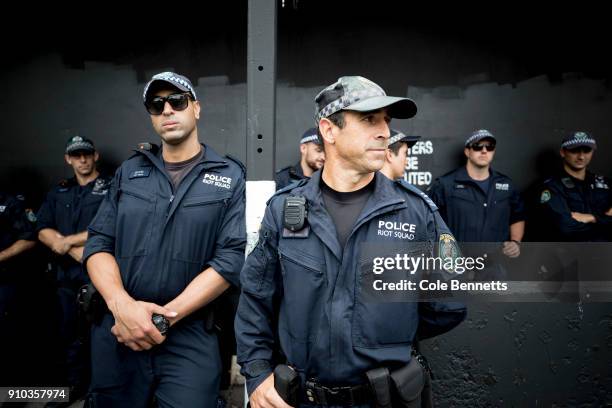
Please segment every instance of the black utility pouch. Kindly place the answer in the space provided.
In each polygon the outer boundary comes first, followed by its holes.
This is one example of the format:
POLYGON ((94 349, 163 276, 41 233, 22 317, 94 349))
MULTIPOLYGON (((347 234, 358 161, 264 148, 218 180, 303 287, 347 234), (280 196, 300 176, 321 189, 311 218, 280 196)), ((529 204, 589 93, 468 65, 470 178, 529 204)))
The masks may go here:
POLYGON ((416 358, 412 358, 408 364, 401 368, 391 373, 391 378, 394 390, 393 395, 393 406, 405 408, 421 408, 421 394, 425 385, 426 376, 426 372, 416 358))
POLYGON ((293 407, 298 407, 300 402, 300 398, 301 380, 299 374, 294 369, 287 365, 281 364, 276 366, 274 373, 274 386, 277 392, 284 401, 289 405, 293 407))
POLYGON ((81 286, 77 295, 78 311, 80 317, 80 321, 85 324, 89 325, 93 324, 98 326, 102 321, 104 315, 108 310, 103 298, 92 283, 81 286))
POLYGON ((366 375, 372 391, 374 399, 374 408, 391 408, 392 404, 390 378, 389 370, 384 367, 367 371, 366 375))

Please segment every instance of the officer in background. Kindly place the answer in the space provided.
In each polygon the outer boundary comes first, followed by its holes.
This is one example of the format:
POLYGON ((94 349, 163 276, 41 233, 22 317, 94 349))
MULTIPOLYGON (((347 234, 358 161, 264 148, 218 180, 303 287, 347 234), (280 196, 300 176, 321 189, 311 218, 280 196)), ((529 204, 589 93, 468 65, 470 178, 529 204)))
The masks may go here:
POLYGON ((495 153, 496 139, 492 133, 484 129, 473 132, 465 141, 464 153, 467 159, 466 165, 459 168, 437 179, 428 190, 427 193, 440 209, 440 213, 459 242, 483 242, 490 243, 503 242, 502 252, 506 257, 514 258, 520 256, 520 244, 524 234, 525 224, 525 212, 522 198, 509 177, 491 168, 495 153))
POLYGON ((404 182, 390 180, 379 172, 385 160, 391 118, 409 118, 414 116, 417 108, 411 99, 387 96, 381 87, 364 77, 342 77, 319 93, 316 98, 316 119, 326 152, 326 165, 310 177, 277 192, 269 202, 259 233, 259 242, 247 259, 241 275, 242 291, 236 321, 238 361, 245 376, 251 407, 287 407, 287 402, 278 394, 288 390, 286 381, 278 382, 285 377, 273 373, 276 364, 275 351, 280 350, 290 368, 281 364, 275 369, 300 374, 288 383, 291 390, 301 389, 300 402, 321 405, 360 405, 373 403, 375 398, 368 385, 367 373, 379 368, 388 370, 409 365, 417 328, 423 337, 440 334, 459 324, 465 316, 464 306, 435 303, 387 303, 365 302, 358 280, 359 262, 363 243, 385 240, 378 233, 385 223, 414 223, 414 240, 388 236, 389 243, 404 245, 408 249, 420 242, 439 243, 442 238, 452 239, 434 204, 419 190, 404 182))
POLYGON ((35 246, 34 224, 35 220, 34 214, 25 210, 23 196, 16 196, 0 191, 0 344, 0 358, 3 363, 3 368, 0 372, 0 386, 15 385, 16 374, 23 361, 19 345, 22 340, 17 320, 19 288, 18 283, 25 281, 28 277, 28 271, 24 270, 23 256, 35 246))
POLYGON ((99 206, 109 189, 110 179, 100 174, 96 166, 99 156, 91 140, 75 135, 67 141, 64 158, 66 163, 71 166, 74 176, 61 182, 48 193, 37 215, 37 223, 38 239, 55 253, 52 263, 57 281, 57 294, 60 307, 60 336, 63 349, 62 356, 67 384, 72 387, 71 398, 77 398, 86 392, 89 379, 89 345, 82 342, 77 335, 77 296, 79 288, 90 280, 81 264, 83 250, 87 237, 87 227, 95 215, 99 206))
POLYGON ((311 176, 313 172, 323 167, 325 160, 325 153, 322 145, 317 135, 317 128, 310 128, 300 137, 300 151, 301 157, 300 162, 292 166, 288 166, 278 171, 275 176, 276 189, 279 190, 294 182, 311 176))
POLYGON ((405 172, 409 155, 409 150, 420 138, 420 136, 408 136, 397 130, 391 129, 388 148, 386 152, 384 165, 380 171, 391 180, 395 180, 403 177, 405 172))
POLYGON ((100 322, 92 327, 92 382, 88 403, 96 407, 148 407, 154 397, 159 407, 215 407, 219 390, 221 363, 210 303, 232 285, 238 285, 246 241, 244 167, 234 159, 221 157, 209 146, 199 142, 197 124, 200 114, 200 105, 193 86, 187 77, 171 72, 164 72, 154 76, 145 86, 143 98, 154 129, 161 138, 161 147, 145 142, 117 170, 108 195, 90 226, 84 258, 91 280, 103 298, 108 309, 100 322))
POLYGON ((562 241, 612 241, 612 185, 607 177, 587 171, 597 145, 595 139, 585 132, 578 131, 570 134, 563 140, 560 149, 560 155, 563 160, 563 170, 557 175, 545 181, 540 193, 540 207, 547 224, 545 231, 549 232, 548 240, 553 242, 562 241))

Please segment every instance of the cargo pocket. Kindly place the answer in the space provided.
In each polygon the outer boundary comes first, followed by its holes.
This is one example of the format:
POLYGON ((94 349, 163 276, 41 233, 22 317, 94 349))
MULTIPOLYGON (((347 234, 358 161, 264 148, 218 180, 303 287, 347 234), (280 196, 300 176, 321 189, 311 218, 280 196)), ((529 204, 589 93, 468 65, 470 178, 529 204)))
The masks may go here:
MULTIPOLYGON (((368 286, 373 280, 378 278, 373 275, 371 259, 360 259, 356 273, 355 302, 353 313, 352 337, 354 346, 364 348, 379 348, 400 346, 412 343, 418 326, 418 292, 406 290, 399 294, 399 298, 394 293, 386 299, 383 292, 374 297, 371 293, 368 286)), ((427 242, 413 242, 401 252, 411 256, 419 257, 423 254, 431 254, 431 244, 427 242)), ((411 278, 410 272, 405 272, 407 278, 411 278)), ((396 250, 390 250, 389 257, 396 250)), ((394 278, 387 282, 397 282, 394 278)))
POLYGON ((150 241, 152 228, 155 223, 154 219, 156 199, 154 195, 145 191, 131 187, 124 186, 120 190, 120 194, 117 211, 118 212, 116 238, 117 236, 117 257, 122 258, 147 255, 148 250, 148 245, 150 241))
POLYGON ((324 273, 324 261, 306 253, 299 253, 295 250, 281 249, 279 253, 283 282, 284 293, 282 302, 284 306, 281 310, 281 318, 279 323, 294 341, 303 343, 315 341, 318 333, 318 320, 323 312, 325 282, 324 273))
MULTIPOLYGON (((174 259, 197 264, 203 268, 203 263, 209 259, 213 252, 207 254, 202 250, 210 247, 210 242, 216 242, 217 232, 220 226, 225 211, 225 207, 229 199, 226 197, 195 197, 184 200, 174 216, 175 227, 174 228, 174 243, 173 247, 175 251, 173 255, 174 259)), ((189 276, 189 281, 193 278, 189 276)))

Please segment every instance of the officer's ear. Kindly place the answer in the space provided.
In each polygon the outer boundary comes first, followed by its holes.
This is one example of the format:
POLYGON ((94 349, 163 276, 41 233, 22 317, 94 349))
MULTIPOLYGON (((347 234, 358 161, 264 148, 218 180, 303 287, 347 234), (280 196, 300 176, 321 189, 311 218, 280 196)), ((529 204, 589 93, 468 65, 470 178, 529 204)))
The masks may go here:
POLYGON ((65 154, 64 157, 65 158, 65 162, 69 165, 71 165, 71 159, 69 155, 67 154, 65 154))
POLYGON ((470 148, 469 147, 465 147, 464 150, 464 154, 466 158, 469 158, 469 152, 470 148))
POLYGON ((99 158, 99 154, 96 150, 94 153, 94 162, 98 162, 99 158))
POLYGON ((200 117, 200 106, 199 101, 195 100, 191 103, 193 103, 194 109, 194 115, 197 121, 200 117))
POLYGON ((564 148, 560 148, 559 153, 562 158, 565 158, 566 157, 566 153, 564 148))
POLYGON ((335 137, 333 134, 333 124, 330 120, 326 118, 322 118, 319 122, 319 131, 324 141, 328 143, 329 144, 335 144, 335 137))
POLYGON ((392 149, 387 148, 385 152, 385 159, 387 163, 391 163, 393 159, 393 155, 394 156, 396 155, 390 150, 392 149))
POLYGON ((301 155, 305 155, 307 152, 307 145, 306 143, 302 143, 301 145, 300 143, 300 151, 301 155))

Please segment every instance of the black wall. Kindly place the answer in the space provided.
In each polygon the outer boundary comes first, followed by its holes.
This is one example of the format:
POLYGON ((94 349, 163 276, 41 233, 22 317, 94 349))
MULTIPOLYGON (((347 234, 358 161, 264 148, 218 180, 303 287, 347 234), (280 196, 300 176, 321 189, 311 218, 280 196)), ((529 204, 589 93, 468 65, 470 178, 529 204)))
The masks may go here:
MULTIPOLYGON (((504 10, 482 17, 469 14, 443 18, 437 13, 402 9, 397 2, 357 2, 286 1, 279 5, 276 169, 298 160, 297 136, 313 124, 313 98, 320 89, 343 75, 363 75, 382 85, 389 94, 411 96, 420 108, 414 120, 392 122, 392 126, 434 142, 434 152, 419 169, 437 177, 462 163, 462 143, 472 129, 489 128, 499 139, 494 167, 514 178, 524 191, 556 168, 559 141, 568 130, 588 130, 599 140, 591 169, 610 176, 612 172, 610 128, 612 124, 611 68, 606 56, 610 30, 598 11, 570 10, 559 16, 520 9, 504 10)), ((97 19, 64 17, 40 23, 34 36, 5 42, 5 62, 0 68, 4 81, 0 109, 3 117, 0 156, 0 186, 25 192, 35 208, 44 194, 59 178, 71 176, 62 158, 65 140, 77 133, 94 139, 101 153, 105 170, 112 171, 139 141, 157 141, 141 101, 142 87, 152 74, 168 69, 183 73, 193 80, 204 110, 200 124, 201 138, 219 151, 246 159, 246 2, 200 5, 184 10, 152 10, 152 15, 126 14, 94 9, 97 19)), ((612 401, 612 319, 609 304, 584 305, 581 312, 575 304, 485 304, 471 306, 468 321, 451 333, 425 344, 425 353, 432 359, 437 378, 435 385, 442 406, 529 405, 576 405, 612 401)))

